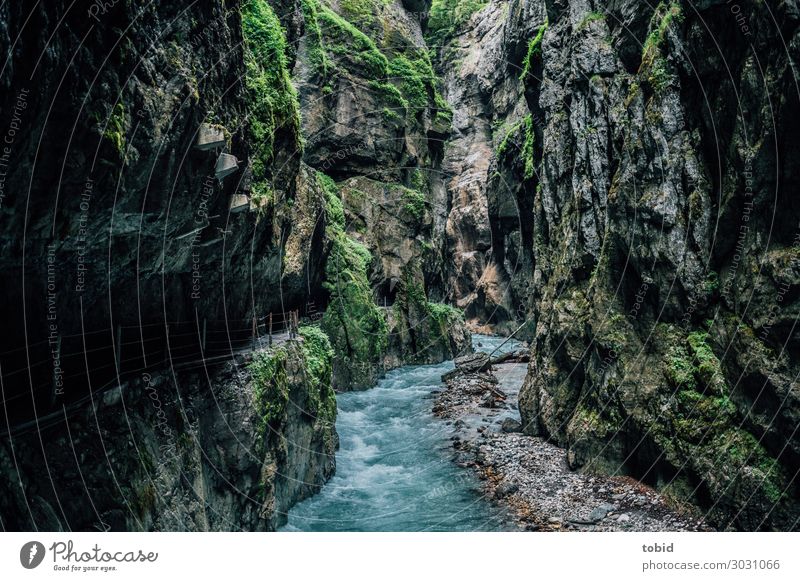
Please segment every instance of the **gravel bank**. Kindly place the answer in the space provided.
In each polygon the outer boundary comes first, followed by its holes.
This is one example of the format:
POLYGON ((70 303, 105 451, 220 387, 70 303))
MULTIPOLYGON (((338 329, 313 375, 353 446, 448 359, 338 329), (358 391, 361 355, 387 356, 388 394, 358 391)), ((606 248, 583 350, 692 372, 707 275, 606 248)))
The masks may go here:
POLYGON ((564 450, 540 438, 521 434, 517 406, 517 396, 526 372, 526 364, 504 363, 492 367, 490 371, 469 371, 452 374, 447 378, 446 387, 434 399, 433 413, 453 427, 454 460, 477 471, 488 497, 508 507, 522 530, 561 531, 691 531, 708 529, 688 509, 666 501, 664 497, 636 480, 621 476, 610 477, 573 472, 568 467, 564 450))

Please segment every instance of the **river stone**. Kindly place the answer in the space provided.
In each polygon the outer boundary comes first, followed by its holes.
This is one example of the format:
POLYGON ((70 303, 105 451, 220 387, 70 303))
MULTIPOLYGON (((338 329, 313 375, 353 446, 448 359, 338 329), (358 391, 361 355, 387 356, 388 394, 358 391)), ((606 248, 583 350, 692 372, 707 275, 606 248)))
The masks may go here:
POLYGON ((616 509, 615 505, 605 503, 592 510, 589 516, 589 520, 596 522, 603 520, 609 513, 616 509))
POLYGON ((516 484, 507 482, 504 482, 497 487, 494 493, 495 498, 500 499, 505 497, 518 491, 520 487, 516 484))
POLYGON ((502 422, 501 429, 504 433, 508 433, 521 432, 522 426, 520 422, 513 418, 505 418, 502 422))
POLYGON ((488 370, 491 366, 488 354, 480 352, 458 357, 454 361, 457 370, 466 373, 475 373, 488 370))

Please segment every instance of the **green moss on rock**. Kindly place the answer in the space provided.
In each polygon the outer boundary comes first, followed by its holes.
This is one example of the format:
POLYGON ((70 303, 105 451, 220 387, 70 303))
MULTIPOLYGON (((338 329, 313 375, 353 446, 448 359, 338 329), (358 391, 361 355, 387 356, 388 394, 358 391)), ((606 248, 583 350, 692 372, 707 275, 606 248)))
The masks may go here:
POLYGON ((284 416, 289 399, 289 389, 286 366, 288 354, 284 346, 273 350, 256 352, 249 367, 254 385, 255 402, 257 413, 261 423, 258 432, 264 436, 268 433, 270 425, 279 422, 284 416))
POLYGON ((386 79, 389 61, 387 57, 379 50, 374 41, 350 22, 327 7, 317 4, 317 15, 324 37, 327 41, 327 49, 350 63, 354 69, 368 79, 386 79))
POLYGON ((304 326, 299 329, 300 342, 292 341, 266 351, 256 351, 248 368, 254 385, 254 401, 259 424, 257 430, 260 440, 259 444, 263 445, 272 429, 277 429, 286 418, 293 385, 301 386, 306 395, 304 413, 332 425, 336 415, 336 398, 331 383, 334 353, 327 335, 318 327, 304 326), (290 373, 296 374, 290 378, 290 373))
MULTIPOLYGON (((324 80, 338 72, 346 72, 367 81, 370 88, 390 113, 387 117, 391 122, 396 114, 403 119, 409 111, 416 115, 430 108, 435 121, 440 124, 449 124, 453 114, 439 91, 439 80, 435 73, 427 50, 420 47, 385 44, 385 52, 380 49, 373 38, 369 35, 377 15, 381 13, 383 0, 348 0, 337 4, 340 14, 317 0, 301 0, 311 65, 324 80)), ((391 35, 392 29, 386 30, 384 25, 384 35, 391 35)))
POLYGON ((364 387, 373 379, 373 370, 380 365, 388 344, 388 328, 384 314, 375 303, 368 277, 368 269, 373 257, 368 249, 349 235, 344 228, 344 212, 338 188, 333 180, 318 172, 319 182, 325 192, 327 233, 332 247, 326 262, 324 287, 330 295, 328 306, 322 320, 322 328, 328 336, 336 356, 336 377, 347 383, 341 388, 364 387))
POLYGON ((448 354, 452 352, 451 337, 453 330, 464 324, 464 317, 461 311, 450 305, 429 301, 421 277, 415 276, 416 268, 414 263, 405 266, 394 306, 394 318, 400 326, 398 333, 406 337, 406 343, 415 346, 416 351, 407 354, 407 360, 414 362, 422 362, 428 360, 428 356, 434 354, 448 354))
POLYGON ((450 38, 459 32, 474 14, 490 3, 485 0, 433 0, 430 6, 427 34, 431 45, 442 45, 450 38))
POLYGON ((650 32, 643 46, 642 57, 639 72, 645 75, 649 84, 656 93, 663 91, 672 81, 673 76, 669 68, 663 53, 663 47, 667 32, 673 24, 681 23, 684 18, 681 5, 675 1, 669 4, 661 2, 656 9, 650 23, 650 32))
POLYGON ((325 48, 321 29, 318 18, 318 9, 319 5, 316 0, 301 0, 301 8, 303 16, 305 32, 305 37, 308 48, 308 59, 311 66, 322 79, 326 79, 332 67, 332 64, 328 58, 325 48))
POLYGON ((422 220, 425 214, 427 204, 426 199, 424 194, 417 189, 403 188, 403 196, 404 208, 414 219, 418 221, 422 220))
POLYGON ((245 84, 249 112, 247 128, 249 142, 253 150, 251 157, 254 184, 269 179, 268 170, 274 158, 278 132, 285 132, 293 137, 295 148, 300 148, 300 108, 297 94, 291 82, 286 53, 287 47, 284 33, 278 18, 265 0, 248 0, 242 4, 242 30, 244 42, 245 84))
POLYGON ((126 113, 124 104, 120 101, 114 107, 106 123, 103 136, 114 148, 120 159, 124 159, 126 148, 126 113))
POLYGON ((524 179, 532 179, 536 174, 536 164, 535 131, 533 117, 530 113, 520 121, 510 127, 498 146, 496 152, 497 157, 501 162, 510 158, 512 145, 521 153, 519 157, 522 161, 523 165, 523 175, 524 179))
POLYGON ((576 31, 580 31, 588 27, 591 23, 599 21, 605 20, 606 16, 605 14, 601 12, 594 11, 586 14, 576 28, 576 31))
POLYGON ((713 522, 716 514, 727 515, 732 509, 744 519, 760 519, 764 512, 783 500, 783 492, 789 482, 780 464, 746 426, 747 421, 732 398, 721 364, 713 350, 708 332, 699 329, 686 333, 674 326, 659 325, 657 339, 665 344, 664 373, 673 391, 669 405, 658 405, 652 422, 645 427, 668 461, 694 478, 705 491, 704 496, 713 498, 715 507, 710 516, 713 522))
POLYGON ((318 327, 310 326, 301 326, 298 331, 300 336, 303 340, 301 344, 307 380, 307 390, 308 394, 306 408, 307 413, 333 424, 336 414, 336 401, 335 392, 332 386, 332 373, 334 352, 327 334, 318 327))
POLYGON ((533 70, 536 60, 541 58, 542 52, 542 44, 544 36, 549 25, 548 20, 542 25, 540 26, 535 36, 529 41, 527 51, 523 65, 523 69, 519 79, 527 81, 533 70))

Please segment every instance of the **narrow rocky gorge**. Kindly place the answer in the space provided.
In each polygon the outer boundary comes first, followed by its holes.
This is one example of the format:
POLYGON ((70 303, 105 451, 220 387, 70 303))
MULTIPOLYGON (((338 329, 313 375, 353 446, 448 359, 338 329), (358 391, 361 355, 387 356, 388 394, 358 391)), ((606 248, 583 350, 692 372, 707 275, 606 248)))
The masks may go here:
POLYGON ((0 129, 5 137, 0 195, 0 365, 4 427, 0 431, 0 524, 6 530, 273 530, 283 525, 291 506, 317 492, 336 470, 336 393, 368 389, 393 368, 444 362, 472 352, 471 332, 511 335, 529 345, 514 371, 521 384, 491 396, 492 377, 453 375, 436 401, 437 414, 449 421, 503 410, 519 412, 519 426, 456 429, 462 462, 479 470, 489 496, 513 509, 522 528, 620 530, 796 530, 800 521, 800 404, 797 319, 800 312, 800 207, 793 193, 800 172, 793 130, 800 117, 800 95, 795 78, 800 47, 800 7, 792 0, 773 2, 708 0, 643 3, 626 0, 231 0, 210 2, 5 4, 0 7, 0 46, 8 57, 0 72, 0 129))
POLYGON ((6 529, 47 529, 272 530, 284 521, 287 507, 314 491, 333 473, 336 441, 334 390, 369 388, 383 372, 408 362, 436 362, 471 348, 460 312, 443 302, 443 249, 436 241, 428 173, 440 157, 441 141, 429 143, 429 136, 446 130, 449 114, 435 84, 419 26, 399 3, 375 4, 376 14, 361 22, 352 11, 311 0, 285 3, 248 0, 228 3, 133 5, 125 3, 0 8, 4 53, 12 56, 2 69, 3 111, 12 145, 4 158, 2 219, 2 359, 4 412, 2 526, 6 529), (382 32, 366 27, 367 21, 396 24, 382 32), (155 427, 145 425, 156 411, 164 416, 155 427), (82 509, 100 495, 94 516, 82 509), (406 79, 387 83, 390 68, 406 79))

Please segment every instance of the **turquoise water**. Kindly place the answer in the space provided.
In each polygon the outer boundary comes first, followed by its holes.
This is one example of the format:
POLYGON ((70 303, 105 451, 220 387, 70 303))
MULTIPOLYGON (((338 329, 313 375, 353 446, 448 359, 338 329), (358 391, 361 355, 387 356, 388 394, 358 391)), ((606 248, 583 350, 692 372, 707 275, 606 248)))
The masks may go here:
MULTIPOLYGON (((482 531, 503 530, 504 517, 501 511, 478 493, 479 484, 471 469, 458 467, 451 459, 453 455, 450 426, 431 415, 431 392, 442 387, 440 376, 454 367, 449 361, 438 365, 403 367, 392 371, 371 390, 338 395, 337 428, 340 438, 336 473, 319 494, 295 506, 289 513, 285 531, 482 531)), ((490 351, 503 342, 502 338, 474 335, 473 340, 476 350, 490 351)), ((519 344, 510 340, 498 353, 515 348, 519 344)))

